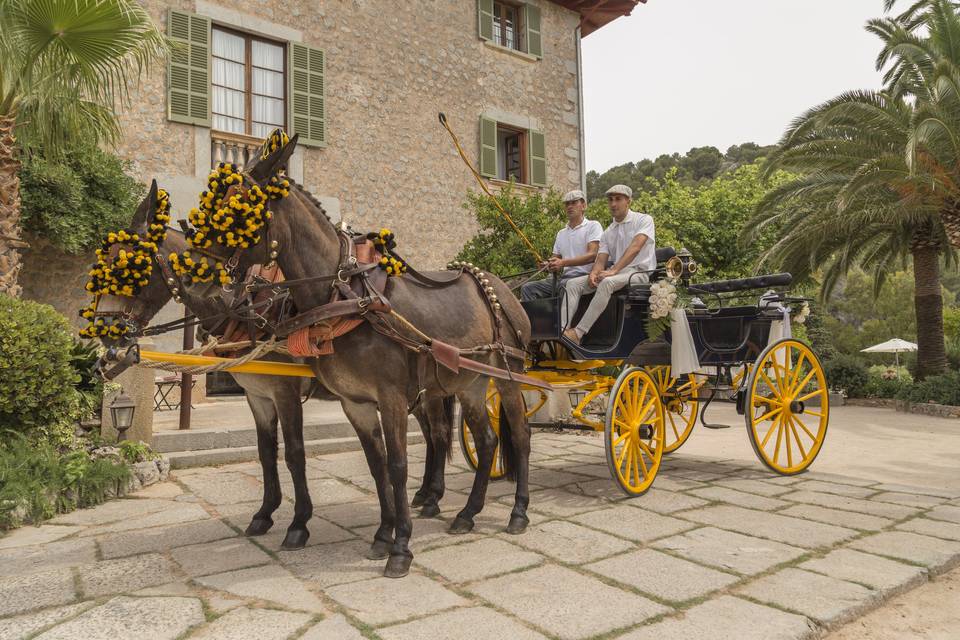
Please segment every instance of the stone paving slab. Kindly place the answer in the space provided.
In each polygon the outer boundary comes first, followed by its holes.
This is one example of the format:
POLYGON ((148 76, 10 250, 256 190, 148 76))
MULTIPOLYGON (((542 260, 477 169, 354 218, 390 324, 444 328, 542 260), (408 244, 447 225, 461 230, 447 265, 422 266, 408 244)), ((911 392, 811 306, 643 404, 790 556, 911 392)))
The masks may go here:
POLYGON ((571 519, 577 522, 636 542, 646 542, 678 533, 696 527, 696 524, 668 516, 645 512, 630 506, 622 505, 576 516, 571 519))
POLYGON ((96 562, 96 547, 93 541, 88 539, 72 539, 52 542, 48 544, 13 548, 0 551, 0 577, 33 573, 39 571, 76 566, 96 562))
POLYGON ((791 504, 780 500, 724 487, 707 487, 689 491, 690 494, 708 501, 722 502, 746 508, 761 510, 773 510, 785 507, 791 504))
POLYGON ((811 491, 823 493, 839 495, 855 498, 866 498, 876 494, 878 490, 872 488, 819 480, 807 480, 792 485, 793 488, 800 491, 811 491))
POLYGON ((871 497, 872 500, 916 507, 927 508, 936 506, 946 501, 942 498, 928 496, 920 494, 893 492, 881 492, 871 497))
POLYGON ((926 535, 932 537, 941 538, 960 542, 960 524, 950 522, 926 519, 921 517, 909 520, 896 526, 896 529, 926 535))
POLYGON ((643 549, 584 566, 584 568, 663 600, 669 600, 677 603, 700 597, 737 582, 739 577, 684 560, 650 549, 643 549))
POLYGON ((803 504, 798 504, 782 510, 777 514, 807 519, 848 528, 870 531, 878 531, 893 524, 894 520, 854 512, 803 504))
POLYGON ((298 640, 366 640, 359 630, 349 624, 344 616, 337 614, 325 619, 308 629, 298 640))
POLYGON ((311 615, 272 610, 241 607, 227 613, 190 636, 199 640, 235 640, 239 638, 255 638, 259 640, 286 640, 310 621, 311 615))
POLYGON ((798 491, 781 496, 781 499, 812 504, 824 507, 845 510, 898 520, 915 515, 919 512, 917 509, 895 504, 865 500, 809 491, 798 491))
POLYGON ((219 520, 208 519, 152 529, 140 532, 135 535, 125 532, 110 534, 99 537, 97 540, 103 559, 110 559, 150 552, 164 552, 176 547, 208 542, 236 536, 237 532, 219 520))
POLYGON ((538 565, 544 560, 543 556, 496 538, 489 538, 458 545, 451 545, 428 551, 416 557, 420 565, 456 583, 462 583, 538 565))
POLYGON ((952 522, 960 524, 960 506, 944 505, 933 508, 924 515, 930 518, 952 522))
POLYGON ((47 609, 39 612, 17 616, 0 620, 0 638, 7 640, 23 640, 47 628, 74 616, 95 606, 95 602, 86 602, 77 604, 47 609))
POLYGON ((167 558, 158 554, 146 554, 128 558, 108 560, 79 568, 79 581, 85 596, 92 597, 129 592, 174 581, 176 577, 173 571, 173 566, 167 558))
POLYGON ((0 616, 22 613, 30 610, 72 603, 76 598, 73 575, 71 569, 60 568, 29 574, 0 578, 0 616))
POLYGON ((880 533, 856 540, 848 544, 851 548, 890 557, 901 559, 920 564, 926 567, 934 574, 942 573, 960 564, 960 543, 902 531, 891 531, 880 533))
POLYGON ((85 613, 38 636, 36 640, 116 640, 120 638, 148 638, 152 640, 175 640, 192 627, 205 621, 200 599, 191 598, 139 598, 117 597, 85 613))
POLYGON ((91 528, 78 535, 85 536, 93 536, 117 532, 127 532, 169 525, 175 525, 198 520, 209 519, 210 515, 200 504, 173 502, 173 506, 140 516, 134 516, 124 520, 91 528))
POLYGON ((523 536, 509 536, 509 541, 561 561, 568 564, 580 564, 600 559, 633 548, 632 543, 578 524, 559 520, 554 520, 530 528, 523 536))
POLYGON ((200 577, 194 579, 197 584, 246 598, 262 600, 290 609, 314 613, 324 613, 327 609, 316 595, 311 592, 287 570, 275 565, 266 565, 261 567, 257 567, 200 577))
POLYGON ((199 576, 217 573, 269 563, 272 559, 265 552, 248 540, 243 538, 235 538, 219 541, 176 548, 171 551, 172 557, 180 566, 184 572, 191 576, 199 576))
POLYGON ((927 580, 927 573, 925 569, 895 561, 886 558, 849 549, 837 549, 820 558, 813 559, 800 564, 799 568, 867 586, 872 589, 884 592, 884 596, 893 595, 927 580))
POLYGON ((448 640, 546 640, 545 636, 522 625, 516 621, 489 608, 473 607, 475 608, 456 609, 403 624, 378 629, 377 634, 384 640, 421 640, 429 638, 448 640))
POLYGON ((715 484, 724 487, 744 492, 753 493, 769 497, 774 497, 793 491, 791 487, 772 484, 759 480, 742 478, 739 474, 736 478, 718 480, 715 484))
POLYGON ((57 516, 49 521, 48 524, 55 525, 63 524, 70 525, 100 525, 130 519, 163 510, 177 507, 178 503, 167 500, 141 500, 129 498, 124 498, 108 502, 93 509, 83 509, 57 516))
POLYGON ((355 617, 368 624, 379 625, 406 620, 410 618, 469 604, 467 600, 433 580, 421 575, 411 573, 401 581, 383 577, 331 587, 325 591, 329 597, 336 601, 355 617))
POLYGON ((736 592, 762 602, 798 612, 811 618, 825 626, 834 626, 858 616, 873 607, 876 596, 874 592, 862 586, 831 577, 792 568, 786 568, 776 573, 759 579, 735 590, 736 592))
POLYGON ((619 637, 618 640, 691 640, 698 639, 721 640, 807 640, 817 637, 818 633, 813 624, 804 617, 757 604, 732 596, 726 595, 692 608, 682 614, 645 627, 619 637))
POLYGON ((772 541, 710 527, 705 527, 682 534, 654 542, 653 547, 670 551, 693 561, 744 574, 752 574, 764 571, 776 565, 794 560, 807 552, 803 549, 772 541))
POLYGON ((365 555, 369 549, 369 542, 349 541, 348 542, 312 547, 297 551, 282 551, 278 553, 279 562, 285 566, 295 575, 311 584, 324 588, 339 584, 369 579, 383 574, 384 561, 366 560, 365 555))
POLYGON ((923 495, 940 497, 946 499, 955 499, 960 498, 960 492, 954 489, 939 487, 926 487, 893 483, 883 483, 873 486, 878 491, 884 491, 908 493, 913 493, 923 495))
POLYGON ((468 586, 468 590, 523 620, 564 640, 576 640, 626 627, 671 610, 645 598, 617 589, 598 580, 565 568, 551 565, 479 582, 468 586))
POLYGON ((821 523, 726 505, 720 505, 684 512, 678 515, 689 520, 730 530, 738 531, 792 545, 813 548, 833 545, 857 535, 856 531, 821 523))
POLYGON ((40 526, 26 526, 8 533, 0 540, 0 550, 45 544, 70 536, 84 529, 79 526, 60 526, 48 524, 40 526))

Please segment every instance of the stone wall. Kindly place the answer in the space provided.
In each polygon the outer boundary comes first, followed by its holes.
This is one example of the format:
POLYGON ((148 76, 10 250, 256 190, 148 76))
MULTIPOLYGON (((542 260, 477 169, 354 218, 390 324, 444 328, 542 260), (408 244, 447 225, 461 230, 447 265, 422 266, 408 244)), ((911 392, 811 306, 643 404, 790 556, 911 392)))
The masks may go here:
MULTIPOLYGON (((575 30, 580 16, 549 1, 535 0, 542 12, 543 60, 537 60, 494 47, 478 38, 475 0, 434 0, 414 3, 362 0, 318 3, 306 0, 250 2, 235 0, 217 2, 145 0, 150 13, 165 30, 167 6, 213 16, 214 22, 258 31, 259 35, 302 42, 326 51, 326 86, 327 148, 304 150, 302 157, 303 184, 358 229, 388 227, 397 232, 403 255, 422 268, 444 265, 477 230, 473 218, 461 208, 465 192, 476 185, 436 118, 444 110, 472 160, 477 160, 480 115, 504 114, 530 123, 545 133, 549 183, 562 191, 578 187, 580 182, 575 30)), ((159 69, 134 92, 134 104, 124 115, 124 142, 120 153, 133 161, 142 180, 156 177, 172 194, 174 210, 181 213, 193 207, 209 165, 210 130, 166 121, 165 73, 159 69)))
POLYGON ((79 328, 85 323, 78 315, 78 310, 89 303, 89 296, 84 288, 90 266, 94 259, 92 255, 76 255, 66 254, 54 247, 45 239, 26 234, 24 238, 30 244, 30 248, 23 250, 23 267, 20 274, 19 282, 23 290, 21 297, 50 305, 67 318, 72 325, 79 328))

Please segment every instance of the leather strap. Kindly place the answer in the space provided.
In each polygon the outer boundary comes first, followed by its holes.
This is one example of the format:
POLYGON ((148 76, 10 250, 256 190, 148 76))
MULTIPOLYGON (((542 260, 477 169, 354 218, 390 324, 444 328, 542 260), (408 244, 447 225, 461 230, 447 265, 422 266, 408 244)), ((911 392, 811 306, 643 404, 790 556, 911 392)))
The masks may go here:
POLYGON ((370 311, 385 313, 390 311, 390 305, 370 297, 356 297, 348 299, 331 302, 300 313, 293 317, 279 324, 276 328, 275 335, 280 338, 284 338, 295 331, 318 323, 325 320, 350 315, 363 315, 370 311))

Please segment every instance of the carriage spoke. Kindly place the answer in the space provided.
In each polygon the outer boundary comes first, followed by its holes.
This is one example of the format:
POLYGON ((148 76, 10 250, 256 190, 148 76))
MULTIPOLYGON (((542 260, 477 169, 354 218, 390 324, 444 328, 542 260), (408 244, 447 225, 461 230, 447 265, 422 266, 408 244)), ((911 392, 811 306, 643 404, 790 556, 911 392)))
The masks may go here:
POLYGON ((809 429, 805 424, 797 415, 791 416, 796 423, 802 430, 810 437, 813 442, 816 442, 817 438, 809 429))
POLYGON ((778 417, 774 419, 770 427, 764 437, 761 443, 760 448, 764 450, 770 438, 778 424, 782 416, 778 416, 778 417))
POLYGON ((775 354, 771 354, 771 359, 770 363, 776 379, 778 389, 785 391, 788 387, 786 380, 787 380, 786 376, 790 373, 786 368, 781 366, 778 362, 775 354))
POLYGON ((676 438, 678 441, 680 438, 680 434, 676 426, 673 416, 673 412, 667 412, 668 417, 673 431, 676 438))
MULTIPOLYGON (((642 452, 637 452, 637 471, 642 471, 644 480, 649 476, 649 471, 646 464, 643 459, 643 455, 642 452)), ((639 474, 636 474, 635 478, 638 485, 640 482, 639 474)))
POLYGON ((782 401, 782 397, 777 386, 771 381, 767 374, 763 369, 759 369, 757 373, 761 376, 768 386, 770 390, 776 397, 777 401, 782 401))
POLYGON ((763 422, 771 418, 783 410, 782 404, 781 406, 778 406, 765 414, 755 419, 755 423, 763 422))
POLYGON ((791 424, 789 421, 790 417, 788 414, 784 422, 783 432, 784 434, 784 441, 787 457, 788 467, 793 467, 793 458, 790 431, 791 424))
POLYGON ((774 398, 770 398, 763 396, 756 396, 753 400, 763 402, 769 405, 770 404, 781 405, 780 399, 774 398))
POLYGON ((821 395, 825 392, 825 388, 820 388, 813 391, 801 397, 796 398, 797 401, 802 402, 817 395, 821 395))
POLYGON ((620 435, 613 443, 612 445, 614 449, 625 439, 630 436, 630 432, 631 431, 627 430, 620 435))
POLYGON ((621 452, 618 456, 616 460, 616 466, 619 470, 622 466, 624 460, 627 456, 630 450, 629 443, 624 445, 624 446, 621 452))
POLYGON ((789 379, 788 382, 791 388, 793 388, 795 383, 799 376, 802 370, 802 366, 806 359, 806 353, 801 352, 796 366, 794 367, 789 379))
POLYGON ((773 459, 774 464, 776 464, 778 459, 781 444, 782 440, 782 430, 783 432, 782 424, 783 420, 781 419, 777 421, 777 436, 773 459))
POLYGON ((797 393, 805 387, 805 386, 815 374, 817 372, 812 367, 811 369, 804 378, 798 385, 791 387, 790 392, 792 394, 797 393))
POLYGON ((802 459, 806 459, 807 455, 806 451, 803 446, 801 440, 794 424, 795 422, 793 416, 788 417, 790 429, 793 431, 795 441, 801 453, 802 459))

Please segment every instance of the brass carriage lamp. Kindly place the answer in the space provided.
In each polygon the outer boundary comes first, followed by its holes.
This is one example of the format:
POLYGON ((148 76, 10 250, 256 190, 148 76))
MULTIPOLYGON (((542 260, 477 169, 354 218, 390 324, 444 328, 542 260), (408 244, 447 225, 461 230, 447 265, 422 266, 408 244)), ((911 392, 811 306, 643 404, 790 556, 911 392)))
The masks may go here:
POLYGON ((121 393, 113 400, 109 406, 112 421, 114 427, 118 433, 118 442, 124 440, 126 431, 132 426, 136 406, 134 401, 121 390, 121 393))

